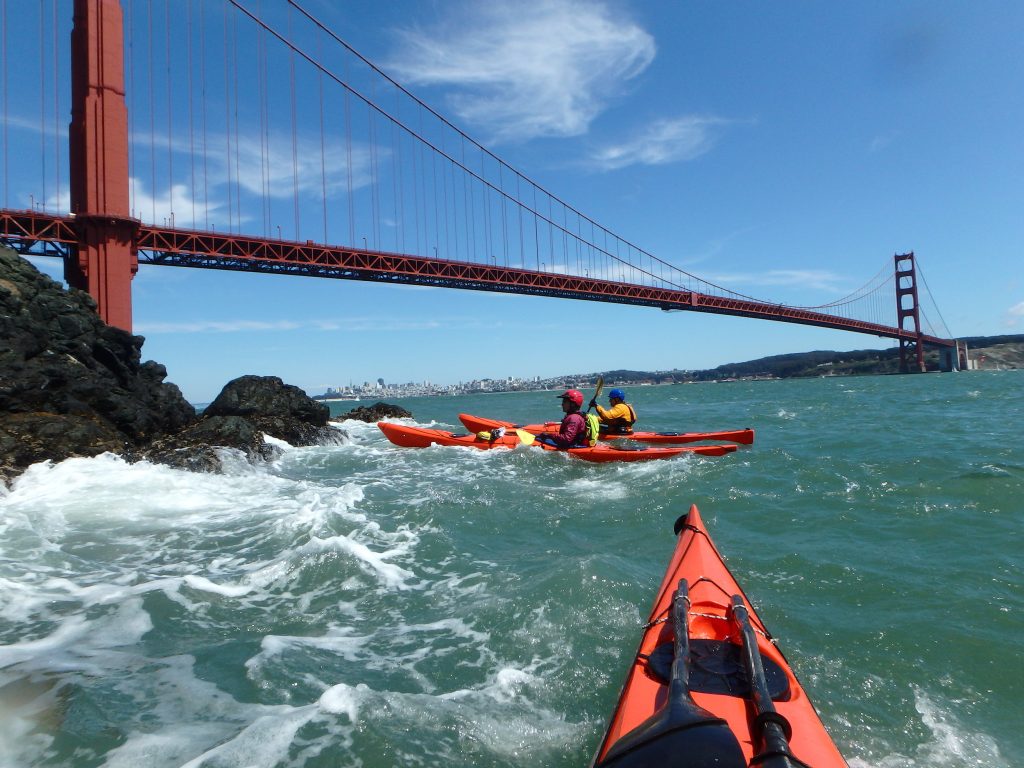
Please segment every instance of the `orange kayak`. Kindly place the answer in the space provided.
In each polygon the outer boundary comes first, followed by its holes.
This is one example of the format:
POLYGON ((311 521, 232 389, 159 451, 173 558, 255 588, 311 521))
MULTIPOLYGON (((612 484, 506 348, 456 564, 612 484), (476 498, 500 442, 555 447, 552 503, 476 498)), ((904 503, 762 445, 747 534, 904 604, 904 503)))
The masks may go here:
MULTIPOLYGON (((711 432, 669 432, 635 431, 629 434, 602 434, 600 440, 629 440, 648 443, 669 445, 676 444, 683 444, 702 441, 724 441, 749 445, 754 442, 754 429, 727 430, 711 432)), ((542 424, 521 425, 510 422, 492 419, 461 413, 458 418, 466 428, 472 432, 486 431, 499 427, 510 429, 520 429, 535 434, 559 430, 559 422, 549 422, 542 424)))
POLYGON ((611 720, 591 768, 647 768, 652 767, 715 768, 846 768, 847 764, 826 731, 806 693, 712 542, 695 505, 677 523, 678 540, 611 720))
MULTIPOLYGON (((514 431, 509 431, 495 439, 484 439, 475 434, 459 434, 441 430, 409 426, 381 421, 378 426, 389 441, 399 446, 422 448, 434 445, 471 447, 480 449, 503 448, 514 448, 522 443, 514 431)), ((719 456, 738 450, 736 445, 656 447, 632 447, 624 448, 600 443, 592 447, 571 448, 565 451, 572 456, 588 461, 599 463, 617 461, 633 462, 671 458, 683 454, 719 456)), ((538 442, 532 445, 548 450, 560 450, 538 442)))

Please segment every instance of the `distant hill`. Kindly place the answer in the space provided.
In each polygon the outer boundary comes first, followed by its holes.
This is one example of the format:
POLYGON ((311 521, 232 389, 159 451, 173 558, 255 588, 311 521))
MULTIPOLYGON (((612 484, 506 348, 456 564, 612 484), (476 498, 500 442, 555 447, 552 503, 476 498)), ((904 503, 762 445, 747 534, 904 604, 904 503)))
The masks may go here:
MULTIPOLYGON (((647 372, 626 370, 611 370, 603 373, 604 378, 617 383, 663 383, 736 379, 813 377, 832 375, 890 374, 899 372, 899 349, 894 347, 881 350, 860 350, 839 352, 824 350, 771 356, 748 361, 725 364, 712 369, 647 372)), ((979 369, 1009 369, 1024 368, 1024 334, 962 338, 968 345, 969 355, 979 369)), ((926 353, 925 362, 928 370, 939 370, 939 354, 933 351, 926 353)))

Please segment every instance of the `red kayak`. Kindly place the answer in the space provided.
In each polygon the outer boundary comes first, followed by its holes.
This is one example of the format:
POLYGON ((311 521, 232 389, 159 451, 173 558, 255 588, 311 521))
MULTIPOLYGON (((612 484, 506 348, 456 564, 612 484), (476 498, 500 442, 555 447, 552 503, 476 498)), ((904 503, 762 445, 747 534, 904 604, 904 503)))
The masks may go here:
POLYGON ((847 764, 826 731, 804 689, 725 564, 710 537, 695 505, 675 524, 679 537, 608 728, 591 768, 641 768, 677 766, 681 768, 847 768, 847 764))
MULTIPOLYGON (((423 448, 432 445, 473 447, 478 449, 513 448, 523 443, 513 430, 499 436, 483 438, 476 434, 459 434, 441 430, 409 426, 381 421, 377 425, 390 442, 403 447, 423 448)), ((633 447, 623 448, 600 443, 592 447, 571 448, 565 451, 572 456, 588 461, 599 463, 617 461, 633 462, 671 458, 683 454, 694 454, 710 456, 718 456, 738 450, 736 445, 657 447, 633 447)), ((535 446, 550 450, 560 450, 536 441, 535 446)))
MULTIPOLYGON (((728 430, 712 432, 667 432, 635 431, 629 434, 602 434, 600 440, 618 440, 622 439, 655 444, 683 444, 701 441, 724 441, 749 445, 754 442, 754 430, 748 428, 739 430, 728 430)), ((476 432, 489 430, 499 427, 510 429, 521 429, 535 435, 545 432, 558 432, 559 422, 548 422, 544 424, 519 425, 510 422, 484 418, 463 413, 458 418, 469 431, 476 432)))

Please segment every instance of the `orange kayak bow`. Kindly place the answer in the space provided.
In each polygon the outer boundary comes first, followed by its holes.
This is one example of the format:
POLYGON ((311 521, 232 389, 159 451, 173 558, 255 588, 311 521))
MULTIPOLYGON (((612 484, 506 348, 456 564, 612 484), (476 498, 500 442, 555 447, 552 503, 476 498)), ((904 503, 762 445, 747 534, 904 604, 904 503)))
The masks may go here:
POLYGON ((695 505, 676 523, 678 540, 608 727, 591 768, 749 768, 846 768, 847 764, 826 731, 806 693, 711 540, 695 505))

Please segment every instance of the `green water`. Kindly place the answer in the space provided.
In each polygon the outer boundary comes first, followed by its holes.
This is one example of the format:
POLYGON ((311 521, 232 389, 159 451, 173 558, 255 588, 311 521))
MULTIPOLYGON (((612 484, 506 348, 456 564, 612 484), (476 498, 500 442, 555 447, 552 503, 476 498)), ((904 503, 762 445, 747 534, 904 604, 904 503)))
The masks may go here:
MULTIPOLYGON (((854 766, 1018 766, 1023 760, 1024 635, 1020 512, 1024 495, 1024 373, 976 373, 643 387, 627 390, 645 429, 690 430, 753 427, 757 442, 733 455, 627 465, 595 465, 538 450, 400 449, 387 443, 374 425, 344 422, 350 441, 336 447, 287 450, 277 463, 254 469, 239 462, 224 476, 195 475, 103 457, 34 467, 0 502, 0 766, 494 766, 586 766, 597 745, 673 545, 672 522, 696 502, 719 548, 790 660, 842 752, 854 766)), ((458 429, 459 411, 527 422, 559 417, 558 401, 549 392, 401 401, 418 424, 458 429)))

